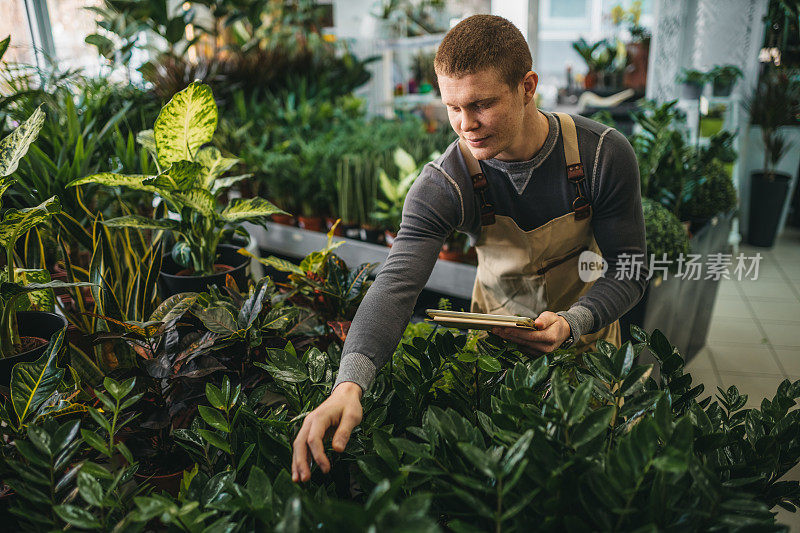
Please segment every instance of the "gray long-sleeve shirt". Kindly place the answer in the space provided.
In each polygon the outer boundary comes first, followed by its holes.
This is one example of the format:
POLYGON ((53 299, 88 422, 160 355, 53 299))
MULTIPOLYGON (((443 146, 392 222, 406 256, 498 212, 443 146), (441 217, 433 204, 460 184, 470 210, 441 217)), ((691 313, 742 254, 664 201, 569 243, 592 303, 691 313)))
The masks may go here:
MULTIPOLYGON (((343 356, 336 384, 346 381, 356 382, 365 390, 370 389, 376 373, 393 353, 411 316, 416 299, 429 278, 443 242, 455 230, 467 233, 474 242, 480 234, 479 205, 458 146, 454 141, 440 158, 426 165, 409 192, 405 201, 400 229, 387 260, 363 300, 354 318, 343 348, 343 356)), ((639 301, 646 286, 649 271, 645 262, 636 280, 627 276, 615 277, 621 254, 646 254, 645 229, 641 203, 638 167, 634 152, 624 135, 612 128, 580 116, 574 116, 581 160, 584 166, 593 215, 591 223, 595 238, 609 269, 569 310, 560 313, 568 322, 575 338, 599 330, 617 319, 639 301)), ((529 231, 571 211, 576 189, 566 178, 565 157, 559 123, 554 115, 545 112, 549 122, 549 132, 541 150, 530 161, 508 162, 492 159, 480 162, 489 184, 488 198, 498 215, 510 216, 522 230, 529 231)))

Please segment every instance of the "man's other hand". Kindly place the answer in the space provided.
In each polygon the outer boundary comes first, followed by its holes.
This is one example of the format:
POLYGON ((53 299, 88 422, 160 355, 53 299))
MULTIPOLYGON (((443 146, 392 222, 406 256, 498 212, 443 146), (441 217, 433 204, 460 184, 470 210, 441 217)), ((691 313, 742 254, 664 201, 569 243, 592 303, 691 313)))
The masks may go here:
POLYGON ((323 440, 327 431, 338 426, 333 437, 332 447, 337 452, 343 452, 349 440, 352 430, 361 422, 363 413, 361 402, 362 390, 360 386, 353 382, 343 382, 337 386, 328 398, 314 410, 305 417, 301 428, 293 443, 292 478, 294 482, 307 482, 310 478, 309 452, 324 473, 328 473, 330 469, 330 463, 324 451, 323 440))
POLYGON ((549 353, 559 348, 570 335, 570 326, 564 318, 550 311, 545 311, 536 318, 535 323, 537 330, 505 327, 498 327, 492 328, 491 332, 503 338, 516 343, 523 349, 535 354, 549 353))

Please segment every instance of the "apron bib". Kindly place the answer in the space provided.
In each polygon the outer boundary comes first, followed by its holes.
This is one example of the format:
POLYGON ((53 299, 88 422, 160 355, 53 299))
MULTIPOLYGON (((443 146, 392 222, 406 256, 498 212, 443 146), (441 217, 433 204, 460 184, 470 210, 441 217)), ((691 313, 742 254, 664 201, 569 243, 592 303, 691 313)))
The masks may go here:
MULTIPOLYGON (((588 250, 601 255, 591 227, 591 203, 583 192, 585 179, 578 149, 576 129, 571 116, 561 113, 556 113, 561 125, 567 169, 567 178, 577 189, 572 211, 530 231, 524 231, 509 217, 497 215, 486 199, 488 184, 479 164, 464 143, 460 141, 459 146, 466 162, 481 209, 481 233, 477 244, 478 266, 472 297, 471 312, 528 316, 534 318, 544 311, 567 311, 594 283, 581 280, 579 274, 579 258, 581 253, 588 250)), ((580 353, 596 350, 596 340, 603 339, 619 347, 621 343, 620 327, 618 320, 594 333, 581 336, 573 346, 580 353)))

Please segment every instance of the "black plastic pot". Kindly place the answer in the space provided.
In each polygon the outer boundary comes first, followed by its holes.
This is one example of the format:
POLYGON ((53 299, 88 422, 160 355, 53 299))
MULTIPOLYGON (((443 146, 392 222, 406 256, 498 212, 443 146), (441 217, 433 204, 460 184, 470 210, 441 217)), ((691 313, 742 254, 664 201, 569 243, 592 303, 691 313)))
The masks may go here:
POLYGON ((690 100, 695 100, 699 99, 702 93, 703 89, 703 84, 683 82, 682 86, 682 98, 690 100))
POLYGON ((159 287, 163 297, 168 297, 178 293, 191 292, 206 292, 211 285, 224 286, 227 275, 231 275, 239 288, 243 290, 247 287, 248 269, 250 258, 236 252, 241 247, 227 244, 218 246, 217 250, 218 258, 216 263, 233 267, 232 270, 205 276, 196 276, 176 275, 185 268, 174 262, 169 252, 164 256, 161 270, 159 287))
POLYGON ((365 228, 361 227, 359 237, 362 241, 374 244, 382 244, 383 231, 377 228, 365 228))
POLYGON ((783 173, 772 173, 772 180, 768 179, 766 174, 762 172, 751 173, 751 184, 748 235, 748 243, 755 246, 769 247, 773 246, 777 234, 778 226, 788 193, 791 176, 783 173))
POLYGON ((719 82, 715 80, 713 83, 713 89, 712 93, 714 97, 729 97, 735 84, 735 82, 731 82, 727 83, 719 82))
POLYGON ((341 224, 343 235, 344 237, 352 239, 359 240, 361 235, 361 229, 359 225, 355 224, 341 224))
MULTIPOLYGON (((16 313, 18 330, 21 337, 39 337, 48 340, 57 332, 61 330, 66 330, 68 323, 63 316, 52 313, 40 311, 20 311, 16 313)), ((31 362, 40 358, 47 349, 48 343, 40 347, 21 353, 9 358, 0 358, 0 385, 8 386, 10 382, 12 367, 20 362, 31 362)))

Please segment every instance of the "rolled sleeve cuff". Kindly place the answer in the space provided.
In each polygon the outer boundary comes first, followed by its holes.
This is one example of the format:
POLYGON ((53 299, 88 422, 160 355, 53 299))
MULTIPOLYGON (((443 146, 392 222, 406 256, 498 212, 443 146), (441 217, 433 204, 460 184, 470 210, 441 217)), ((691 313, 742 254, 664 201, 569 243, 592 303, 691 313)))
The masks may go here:
POLYGON ((573 346, 580 338, 584 334, 591 330, 594 321, 593 316, 590 310, 583 306, 575 305, 568 310, 555 313, 563 317, 569 325, 572 333, 572 341, 561 346, 563 348, 568 348, 573 346))
POLYGON ((363 392, 367 392, 371 387, 376 375, 376 366, 369 357, 359 353, 348 353, 342 358, 338 374, 333 389, 343 382, 352 382, 356 383, 361 387, 363 392))

